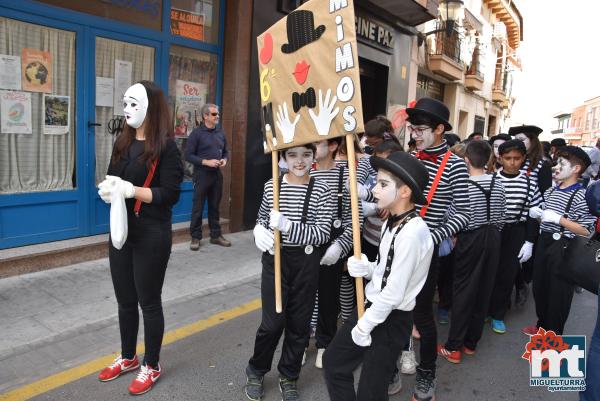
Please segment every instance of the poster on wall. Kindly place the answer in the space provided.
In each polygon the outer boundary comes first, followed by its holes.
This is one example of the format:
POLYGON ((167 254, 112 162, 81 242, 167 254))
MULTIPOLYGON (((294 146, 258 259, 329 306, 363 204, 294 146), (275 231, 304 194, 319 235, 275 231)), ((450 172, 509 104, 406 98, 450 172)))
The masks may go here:
POLYGON ((0 91, 0 131, 3 133, 32 134, 31 93, 14 91, 0 91))
POLYGON ((69 132, 70 118, 70 97, 68 96, 44 95, 43 102, 44 118, 43 133, 50 135, 61 135, 69 132))
POLYGON ((114 84, 114 94, 113 101, 114 115, 124 115, 123 110, 123 97, 126 91, 132 84, 132 75, 133 67, 132 62, 115 59, 114 84))
POLYGON ((204 15, 174 8, 171 8, 171 32, 172 34, 196 40, 204 40, 204 33, 205 17, 204 15))
POLYGON ((23 48, 21 57, 22 75, 22 90, 26 91, 52 93, 52 56, 50 52, 27 48, 23 48))
POLYGON ((96 100, 95 105, 101 107, 113 107, 114 97, 114 82, 113 78, 99 77, 98 75, 96 78, 96 100))
POLYGON ((363 128, 360 81, 353 0, 324 1, 312 0, 305 3, 272 26, 257 38, 258 51, 262 125, 265 152, 287 148, 334 137, 361 132, 363 128))
POLYGON ((0 89, 17 90, 21 90, 21 58, 18 56, 4 55, 0 55, 0 89))
POLYGON ((181 80, 176 80, 176 93, 175 116, 174 122, 175 126, 175 136, 182 137, 187 137, 196 126, 196 122, 201 120, 200 110, 205 101, 207 93, 207 87, 205 84, 181 80))

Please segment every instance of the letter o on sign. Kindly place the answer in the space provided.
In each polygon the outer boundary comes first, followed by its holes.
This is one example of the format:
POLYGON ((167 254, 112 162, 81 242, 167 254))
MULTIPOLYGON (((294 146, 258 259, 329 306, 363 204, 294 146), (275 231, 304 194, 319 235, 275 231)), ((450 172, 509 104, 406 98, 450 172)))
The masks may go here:
POLYGON ((342 102, 346 102, 350 101, 353 97, 354 93, 354 84, 352 80, 349 76, 345 76, 339 81, 337 88, 337 95, 338 99, 342 102))

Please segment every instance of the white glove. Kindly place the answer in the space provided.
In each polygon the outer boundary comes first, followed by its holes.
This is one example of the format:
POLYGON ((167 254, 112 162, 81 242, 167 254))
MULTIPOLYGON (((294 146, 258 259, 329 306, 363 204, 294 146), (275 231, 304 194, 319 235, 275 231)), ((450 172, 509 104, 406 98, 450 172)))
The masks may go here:
POLYGON ((551 210, 544 210, 541 216, 541 221, 545 223, 552 223, 558 225, 560 225, 560 220, 562 216, 562 215, 558 214, 558 213, 551 210))
POLYGON ((274 247, 274 233, 263 226, 257 223, 253 231, 256 247, 263 252, 266 252, 274 247))
POLYGON ((320 261, 320 264, 328 266, 335 264, 340 258, 343 251, 340 245, 336 242, 333 242, 327 249, 324 255, 320 261))
POLYGON ((284 215, 278 211, 271 210, 270 215, 270 221, 269 226, 273 229, 277 229, 283 233, 287 233, 291 228, 291 221, 284 215))
POLYGON ((543 211, 540 207, 533 207, 529 209, 529 217, 533 218, 534 219, 538 219, 542 217, 543 211))
POLYGON ((351 334, 353 342, 357 345, 363 347, 367 347, 371 345, 371 334, 367 333, 361 329, 359 323, 357 323, 357 325, 352 329, 351 334))
MULTIPOLYGON (((357 191, 359 199, 363 200, 367 199, 369 192, 369 191, 366 186, 362 185, 364 184, 357 183, 357 191)), ((350 183, 349 179, 347 179, 345 185, 346 190, 350 193, 350 183)))
POLYGON ((135 195, 135 189, 132 183, 121 179, 120 177, 107 175, 104 181, 99 184, 99 190, 98 192, 100 196, 106 203, 110 203, 110 198, 112 194, 118 191, 125 199, 129 198, 133 198, 135 195))
POLYGON ((363 212, 363 216, 366 217, 376 216, 377 214, 377 203, 365 202, 363 200, 362 204, 363 212))
POLYGON ((102 181, 98 186, 98 193, 101 198, 105 203, 110 204, 111 202, 111 195, 115 187, 115 183, 114 176, 106 176, 105 180, 102 181))
POLYGON ((524 263, 528 261, 531 258, 533 250, 533 243, 526 241, 521 248, 518 255, 518 260, 519 258, 520 263, 524 263))
POLYGON ((361 254, 361 259, 358 259, 352 256, 348 259, 347 264, 349 274, 353 277, 366 277, 372 274, 371 267, 367 257, 365 254, 361 254))

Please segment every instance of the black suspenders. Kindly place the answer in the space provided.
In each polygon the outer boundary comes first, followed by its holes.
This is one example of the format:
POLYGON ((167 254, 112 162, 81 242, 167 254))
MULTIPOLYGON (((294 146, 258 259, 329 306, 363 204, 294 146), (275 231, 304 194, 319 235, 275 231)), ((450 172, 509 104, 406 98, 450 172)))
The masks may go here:
POLYGON ((469 180, 469 183, 473 184, 477 188, 483 193, 486 199, 487 213, 487 222, 489 226, 491 223, 491 197, 493 190, 496 178, 496 174, 495 173, 492 177, 489 191, 487 191, 478 183, 472 180, 469 180))
POLYGON ((339 169, 338 187, 337 200, 337 217, 340 222, 341 222, 342 218, 343 198, 344 194, 344 170, 345 170, 343 166, 340 166, 339 169))
MULTIPOLYGON (((308 212, 310 200, 314 185, 315 181, 314 177, 310 177, 310 178, 304 201, 302 214, 301 221, 302 224, 306 224, 306 223, 308 219, 308 212)), ((283 175, 279 175, 279 192, 281 193, 282 184, 283 180, 283 175)))

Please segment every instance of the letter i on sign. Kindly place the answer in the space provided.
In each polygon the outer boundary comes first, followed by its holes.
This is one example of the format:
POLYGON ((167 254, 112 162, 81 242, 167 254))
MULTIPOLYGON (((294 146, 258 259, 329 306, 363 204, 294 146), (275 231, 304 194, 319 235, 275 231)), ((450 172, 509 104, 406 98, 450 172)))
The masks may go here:
POLYGON ((343 40, 344 38, 343 23, 343 19, 339 14, 335 19, 337 31, 337 42, 339 42, 343 40))

